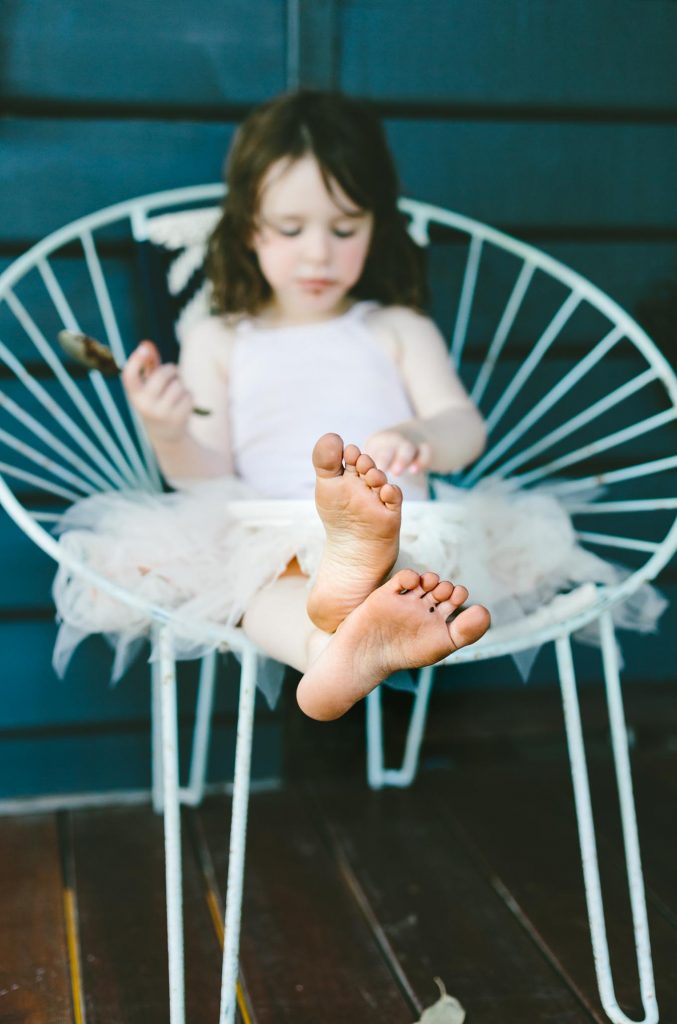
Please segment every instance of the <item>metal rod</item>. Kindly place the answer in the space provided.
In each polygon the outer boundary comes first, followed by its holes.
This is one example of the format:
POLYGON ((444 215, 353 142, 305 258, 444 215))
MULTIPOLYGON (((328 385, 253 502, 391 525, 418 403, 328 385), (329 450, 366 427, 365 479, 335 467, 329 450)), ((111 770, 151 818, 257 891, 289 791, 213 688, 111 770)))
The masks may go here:
POLYGON ((472 389, 471 396, 474 402, 479 406, 490 378, 516 316, 520 308, 535 271, 535 267, 533 263, 525 261, 518 276, 500 321, 472 389))
POLYGON ((581 301, 581 295, 574 291, 569 296, 562 305, 531 351, 495 406, 486 418, 487 430, 491 433, 544 356, 581 301))
POLYGON ((553 474, 564 468, 575 464, 601 452, 617 446, 671 422, 677 418, 677 409, 669 409, 594 441, 529 472, 514 477, 522 486, 553 474))
POLYGON ((198 694, 189 779, 189 783, 182 801, 196 807, 200 804, 204 795, 210 740, 210 735, 216 678, 217 654, 215 650, 203 657, 201 663, 198 694))
MULTIPOLYGON (((49 394, 25 369, 21 363, 5 345, 0 342, 0 356, 17 378, 66 432, 70 435, 91 458, 99 469, 106 473, 116 486, 125 486, 128 481, 124 477, 73 421, 49 394)), ((59 368, 55 373, 74 403, 90 426, 90 420, 96 424, 95 434, 106 436, 98 418, 65 372, 59 362, 59 368)), ((8 295, 8 305, 19 301, 8 295)), ((36 337, 45 340, 39 331, 36 337)), ((12 310, 17 315, 16 308, 12 310)), ((22 323, 25 330, 27 325, 22 323)))
POLYGON ((66 445, 51 434, 42 424, 4 393, 0 390, 0 406, 47 446, 73 466, 97 488, 108 489, 110 483, 66 445))
POLYGON ((247 647, 243 652, 241 673, 232 811, 226 899, 224 949, 219 1024, 234 1024, 236 1005, 236 988, 238 973, 240 929, 245 859, 245 847, 250 779, 251 751, 255 703, 257 664, 258 659, 254 647, 247 647))
POLYGON ((493 464, 507 451, 534 425, 560 401, 607 353, 625 335, 621 327, 615 327, 604 336, 589 353, 560 380, 531 410, 494 445, 489 449, 473 468, 464 478, 464 482, 469 485, 484 474, 487 468, 493 464))
MULTIPOLYGON (((42 353, 71 398, 120 470, 132 486, 138 485, 138 481, 122 452, 77 388, 73 392, 73 385, 60 360, 55 355, 45 341, 46 351, 42 353)), ((64 325, 67 329, 81 334, 81 328, 48 261, 39 260, 37 266, 47 290, 64 325)), ((112 425, 116 431, 122 429, 121 441, 128 435, 124 426, 108 394, 108 390, 99 373, 95 371, 91 375, 93 386, 112 425)))
POLYGON ((160 662, 157 655, 159 643, 159 628, 155 622, 152 627, 152 650, 154 654, 150 661, 151 691, 151 772, 152 776, 151 785, 153 810, 158 814, 162 812, 164 804, 163 795, 163 764, 162 741, 162 703, 161 670, 160 662))
POLYGON ((375 790, 382 789, 384 781, 383 727, 381 701, 381 688, 377 687, 368 694, 365 703, 366 712, 367 766, 367 778, 369 787, 375 790))
POLYGON ((175 667, 171 632, 168 626, 162 625, 158 631, 158 641, 160 668, 164 821, 169 980, 170 1024, 185 1024, 184 957, 180 809, 178 791, 178 730, 175 667))
POLYGON ((624 501, 571 504, 567 503, 567 510, 571 513, 583 513, 587 514, 602 513, 628 513, 642 511, 651 511, 677 509, 677 498, 649 498, 624 501))
POLYGON ((22 469, 0 461, 0 472, 10 477, 23 481, 48 492, 64 498, 70 502, 78 501, 82 495, 62 487, 47 479, 22 469))
MULTIPOLYGON (((116 360, 121 367, 125 363, 126 356, 119 328, 94 241, 91 231, 85 230, 80 235, 88 269, 103 322, 108 343, 116 360)), ((130 462, 137 471, 140 477, 145 477, 151 485, 151 489, 161 489, 161 482, 154 456, 149 457, 145 450, 148 441, 138 416, 132 417, 139 442, 147 457, 144 464, 118 413, 116 419, 117 424, 111 421, 124 445, 130 462)))
MULTIPOLYGON (((567 634, 557 639, 555 643, 571 769, 585 889, 594 961, 601 1001, 605 1011, 613 1024, 634 1024, 619 1007, 614 992, 609 955, 588 776, 570 638, 567 634)), ((658 1024, 656 1003, 648 999, 644 1001, 645 1016, 639 1024, 658 1024)))
POLYGON ((420 751, 426 722, 429 703, 434 677, 435 666, 428 666, 418 671, 417 688, 414 697, 402 763, 400 769, 386 769, 384 773, 384 784, 402 787, 407 787, 412 783, 417 771, 420 751))
POLYGON ((7 446, 42 468, 77 488, 85 494, 92 495, 97 489, 91 484, 86 482, 56 462, 49 456, 27 444, 4 430, 0 429, 0 442, 4 442, 7 446))
POLYGON ((518 453, 496 470, 495 475, 502 477, 509 475, 521 465, 550 448, 582 427, 605 413, 610 409, 619 404, 656 379, 656 374, 653 369, 649 369, 608 394, 556 428, 532 445, 518 453))
POLYGON ((600 615, 599 623, 612 744, 617 783, 634 932, 642 1003, 645 1011, 645 1020, 658 1021, 658 1016, 646 905, 628 746, 628 742, 620 683, 617 646, 611 612, 607 610, 600 615))
POLYGON ((453 333, 451 348, 451 354, 456 366, 460 366, 476 285, 479 265, 482 251, 483 241, 479 236, 473 235, 470 243, 455 325, 453 333))
POLYGON ((573 493, 586 489, 591 486, 596 487, 612 484, 677 468, 677 456, 670 456, 622 469, 610 471, 568 481, 557 481, 557 494, 573 493))
POLYGON ((659 549, 661 545, 658 543, 620 536, 610 535, 586 531, 577 531, 578 539, 599 545, 643 552, 653 553, 659 549))

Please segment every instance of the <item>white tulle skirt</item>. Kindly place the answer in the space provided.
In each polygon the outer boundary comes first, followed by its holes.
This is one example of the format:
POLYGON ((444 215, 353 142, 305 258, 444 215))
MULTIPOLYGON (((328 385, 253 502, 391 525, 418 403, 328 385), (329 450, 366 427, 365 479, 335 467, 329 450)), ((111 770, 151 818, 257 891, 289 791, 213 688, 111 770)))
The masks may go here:
MULTIPOLYGON (((236 626, 255 594, 276 579, 295 555, 311 586, 321 555, 324 533, 312 502, 264 502, 235 477, 195 484, 190 490, 161 495, 132 492, 101 493, 73 505, 60 525, 60 543, 72 555, 126 590, 175 613, 180 626, 175 639, 179 659, 206 653, 211 643, 197 639, 190 625, 204 622, 236 626)), ((487 605, 492 615, 492 629, 516 622, 552 601, 557 595, 587 583, 617 584, 628 572, 579 546, 567 509, 553 494, 541 491, 516 491, 505 483, 487 481, 468 491, 438 483, 435 502, 405 502, 398 566, 433 571, 468 587, 472 601, 487 605)), ((54 583, 54 594, 60 626, 54 654, 55 670, 62 675, 76 646, 89 634, 104 633, 116 650, 113 679, 119 678, 151 629, 147 613, 113 598, 61 564, 54 583)), ((644 585, 629 609, 617 608, 618 626, 644 631, 653 630, 666 603, 653 588, 644 585)), ((527 652, 515 659, 524 677, 528 673, 534 654, 527 652)))

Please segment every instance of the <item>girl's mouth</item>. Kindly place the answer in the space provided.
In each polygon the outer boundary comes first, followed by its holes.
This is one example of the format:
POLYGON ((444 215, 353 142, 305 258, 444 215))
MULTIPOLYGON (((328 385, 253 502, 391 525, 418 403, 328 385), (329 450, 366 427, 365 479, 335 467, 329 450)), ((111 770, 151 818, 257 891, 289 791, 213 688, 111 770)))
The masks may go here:
POLYGON ((323 290, 335 283, 330 279, 316 278, 318 279, 300 279, 299 283, 302 288, 313 291, 323 290))

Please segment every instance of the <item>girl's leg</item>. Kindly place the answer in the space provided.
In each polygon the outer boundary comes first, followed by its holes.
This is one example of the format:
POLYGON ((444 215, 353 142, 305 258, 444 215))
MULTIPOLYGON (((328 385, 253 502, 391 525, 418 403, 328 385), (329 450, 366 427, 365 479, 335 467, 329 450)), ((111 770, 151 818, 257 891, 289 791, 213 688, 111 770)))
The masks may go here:
POLYGON ((308 616, 306 608, 308 593, 306 577, 294 571, 293 563, 289 571, 256 595, 244 615, 242 624, 245 634, 268 655, 302 673, 306 671, 311 661, 316 659, 330 640, 330 636, 316 628, 308 616))

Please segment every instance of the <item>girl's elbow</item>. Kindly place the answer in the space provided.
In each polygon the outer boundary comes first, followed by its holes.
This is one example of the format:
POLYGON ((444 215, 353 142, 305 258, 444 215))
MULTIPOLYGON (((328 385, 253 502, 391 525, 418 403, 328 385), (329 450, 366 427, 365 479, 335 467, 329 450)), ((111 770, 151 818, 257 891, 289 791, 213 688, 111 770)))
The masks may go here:
POLYGON ((473 442, 472 447, 473 449, 470 461, 474 461, 480 457, 486 449, 488 438, 488 432, 486 422, 480 413, 476 411, 474 419, 473 442))

